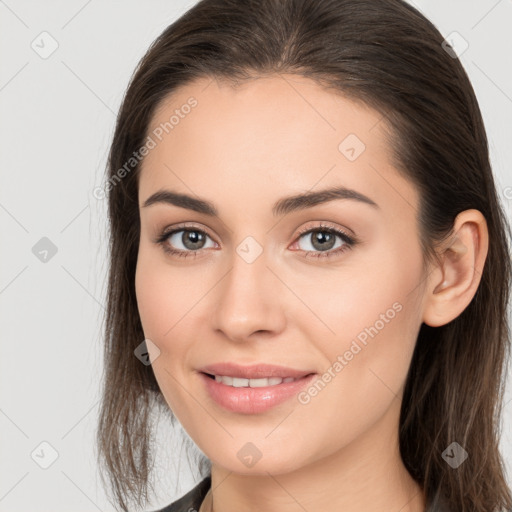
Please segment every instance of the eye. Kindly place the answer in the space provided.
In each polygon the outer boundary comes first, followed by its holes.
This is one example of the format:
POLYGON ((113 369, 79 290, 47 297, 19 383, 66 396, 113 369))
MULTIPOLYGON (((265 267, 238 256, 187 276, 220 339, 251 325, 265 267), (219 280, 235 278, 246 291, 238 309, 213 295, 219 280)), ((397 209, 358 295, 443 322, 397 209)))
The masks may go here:
MULTIPOLYGON (((339 229, 322 223, 321 225, 304 229, 300 232, 298 237, 292 246, 299 246, 300 251, 306 253, 305 258, 319 258, 336 256, 358 244, 358 240, 339 229), (299 242, 303 239, 307 242, 300 246, 299 242)), ((194 226, 182 225, 169 230, 165 229, 154 242, 160 244, 166 253, 179 257, 197 257, 201 250, 219 246, 211 238, 207 232, 194 226), (211 245, 206 245, 209 239, 211 245)))
POLYGON ((214 245, 206 246, 207 239, 211 239, 205 231, 195 227, 190 227, 186 229, 182 226, 171 230, 166 230, 159 236, 155 242, 161 245, 166 253, 172 254, 181 257, 195 257, 200 250, 217 245, 212 241, 214 245))
MULTIPOLYGON (((356 239, 350 236, 343 231, 328 225, 323 224, 319 226, 303 230, 299 235, 298 242, 304 238, 305 242, 300 250, 306 252, 306 258, 330 257, 335 256, 353 247, 357 243, 356 239)), ((298 245, 296 241, 293 246, 298 245)))

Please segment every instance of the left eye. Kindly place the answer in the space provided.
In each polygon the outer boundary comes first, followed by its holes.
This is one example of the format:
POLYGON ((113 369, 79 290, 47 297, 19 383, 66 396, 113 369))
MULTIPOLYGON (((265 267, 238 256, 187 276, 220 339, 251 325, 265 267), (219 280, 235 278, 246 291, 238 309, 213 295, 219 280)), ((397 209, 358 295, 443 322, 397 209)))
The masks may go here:
POLYGON ((308 253, 313 253, 312 256, 317 257, 325 256, 343 251, 354 245, 355 241, 343 232, 330 227, 317 227, 302 233, 298 238, 296 243, 300 249, 308 253), (302 238, 307 242, 301 248, 299 243, 302 238), (340 242, 336 245, 336 239, 340 242))

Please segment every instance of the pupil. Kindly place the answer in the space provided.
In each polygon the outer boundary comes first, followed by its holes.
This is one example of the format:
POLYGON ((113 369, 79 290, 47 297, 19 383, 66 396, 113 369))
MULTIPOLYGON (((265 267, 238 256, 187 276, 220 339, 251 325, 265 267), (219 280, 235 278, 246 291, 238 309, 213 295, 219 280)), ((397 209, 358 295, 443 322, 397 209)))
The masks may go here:
POLYGON ((335 238, 332 233, 326 232, 317 232, 313 239, 313 245, 316 249, 327 250, 333 247, 335 238))
POLYGON ((201 247, 195 247, 198 245, 200 246, 201 243, 204 239, 203 234, 193 231, 188 231, 183 234, 182 241, 185 246, 190 249, 196 249, 201 247))

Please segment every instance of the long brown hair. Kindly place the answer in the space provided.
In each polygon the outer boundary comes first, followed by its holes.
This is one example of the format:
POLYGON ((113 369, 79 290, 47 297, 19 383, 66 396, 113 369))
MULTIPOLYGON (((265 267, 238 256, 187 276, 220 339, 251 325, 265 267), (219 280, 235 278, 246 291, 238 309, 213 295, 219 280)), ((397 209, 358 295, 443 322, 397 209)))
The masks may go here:
POLYGON ((481 114, 472 86, 459 60, 446 49, 441 33, 420 12, 401 0, 201 0, 162 32, 141 60, 132 77, 119 112, 108 161, 106 189, 109 209, 110 257, 105 337, 103 397, 97 432, 98 458, 118 507, 127 512, 129 501, 143 507, 150 484, 153 439, 152 420, 154 408, 167 409, 150 365, 143 365, 133 354, 144 337, 137 306, 134 283, 140 231, 138 183, 140 164, 130 159, 144 144, 152 115, 166 95, 197 78, 212 77, 238 82, 267 74, 290 73, 301 75, 377 110, 388 128, 396 168, 417 186, 421 196, 418 217, 425 258, 433 257, 435 244, 450 234, 456 214, 470 208, 482 211, 489 229, 489 251, 477 292, 468 307, 456 319, 441 327, 421 326, 407 379, 401 408, 399 438, 401 455, 405 466, 430 499, 438 491, 453 512, 492 512, 512 509, 512 498, 498 446, 506 369, 510 355, 510 340, 507 316, 511 271, 509 250, 510 228, 498 199, 490 165, 487 139, 481 114), (454 441, 467 451, 469 459, 454 469, 443 458, 444 450, 454 441))

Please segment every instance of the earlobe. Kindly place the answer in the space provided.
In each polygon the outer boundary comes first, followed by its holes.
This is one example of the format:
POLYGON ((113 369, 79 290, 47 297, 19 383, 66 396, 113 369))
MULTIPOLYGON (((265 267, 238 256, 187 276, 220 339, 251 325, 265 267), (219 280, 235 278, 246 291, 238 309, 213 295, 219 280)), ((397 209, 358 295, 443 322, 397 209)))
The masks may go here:
POLYGON ((426 290, 427 294, 424 309, 423 322, 430 326, 435 327, 445 325, 460 315, 472 300, 478 288, 481 278, 488 250, 488 232, 486 220, 480 211, 472 209, 461 212, 455 219, 452 235, 446 243, 439 249, 439 263, 435 272, 431 272, 429 282, 426 290))

